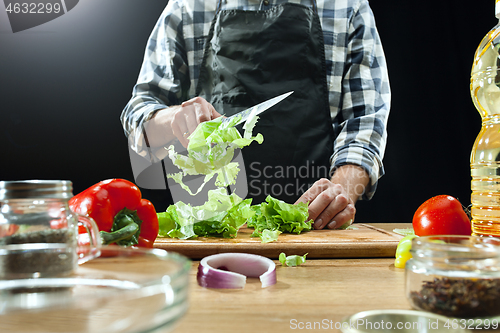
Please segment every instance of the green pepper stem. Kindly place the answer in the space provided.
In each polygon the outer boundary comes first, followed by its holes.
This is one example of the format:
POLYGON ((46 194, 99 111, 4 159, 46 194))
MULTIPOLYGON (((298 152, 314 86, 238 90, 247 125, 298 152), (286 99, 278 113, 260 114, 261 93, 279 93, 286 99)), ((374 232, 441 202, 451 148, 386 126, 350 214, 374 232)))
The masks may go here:
POLYGON ((139 229, 139 225, 135 223, 131 223, 113 232, 110 232, 100 231, 100 234, 102 241, 103 244, 106 245, 118 242, 121 240, 128 239, 132 237, 139 229))
POLYGON ((104 244, 116 243, 117 245, 126 246, 132 246, 138 244, 138 238, 140 233, 142 221, 139 217, 136 210, 131 210, 124 208, 115 215, 113 225, 110 231, 106 233, 110 235, 105 235, 103 239, 102 238, 104 244))

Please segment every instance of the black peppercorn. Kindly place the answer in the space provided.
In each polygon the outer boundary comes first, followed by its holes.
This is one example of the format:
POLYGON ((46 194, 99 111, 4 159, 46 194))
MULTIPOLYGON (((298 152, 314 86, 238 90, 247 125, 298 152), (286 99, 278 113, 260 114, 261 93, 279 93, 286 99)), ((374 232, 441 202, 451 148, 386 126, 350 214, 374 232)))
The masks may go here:
POLYGON ((500 279, 482 279, 450 278, 445 277, 443 278, 436 278, 432 281, 424 281, 420 291, 411 291, 410 296, 413 303, 420 309, 442 315, 461 318, 487 317, 500 315, 500 279))

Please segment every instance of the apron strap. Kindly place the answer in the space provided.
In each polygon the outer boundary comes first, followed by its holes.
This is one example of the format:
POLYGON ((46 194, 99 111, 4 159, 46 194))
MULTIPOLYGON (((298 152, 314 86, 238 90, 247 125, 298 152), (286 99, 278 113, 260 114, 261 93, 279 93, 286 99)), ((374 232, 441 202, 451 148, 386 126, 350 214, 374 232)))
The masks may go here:
MULTIPOLYGON (((218 1, 215 13, 217 15, 221 9, 222 5, 222 0, 218 0, 218 1)), ((318 15, 317 6, 316 0, 311 0, 313 7, 314 12, 318 15)), ((264 0, 262 0, 261 3, 261 8, 262 6, 264 0)))
POLYGON ((217 15, 219 12, 221 8, 222 4, 221 5, 222 0, 218 0, 218 1, 215 13, 217 15))
POLYGON ((314 12, 318 15, 319 15, 317 9, 317 5, 316 0, 312 0, 313 8, 314 12))

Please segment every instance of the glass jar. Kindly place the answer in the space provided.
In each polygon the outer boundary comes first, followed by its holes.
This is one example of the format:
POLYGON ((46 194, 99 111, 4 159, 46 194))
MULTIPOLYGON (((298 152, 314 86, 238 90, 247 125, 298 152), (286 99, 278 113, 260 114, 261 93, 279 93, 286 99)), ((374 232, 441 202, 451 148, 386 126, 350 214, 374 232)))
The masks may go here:
POLYGON ((500 239, 492 237, 464 236, 425 236, 413 239, 411 252, 412 258, 406 263, 406 295, 413 308, 451 317, 460 318, 492 318, 500 316, 500 239))
POLYGON ((78 215, 70 210, 68 201, 73 196, 71 181, 53 180, 27 180, 25 181, 0 181, 0 279, 36 278, 41 277, 62 276, 71 274, 76 268, 80 264, 94 258, 99 255, 101 242, 98 229, 94 221, 89 217, 78 215), (80 226, 88 232, 90 246, 79 247, 78 243, 80 226))

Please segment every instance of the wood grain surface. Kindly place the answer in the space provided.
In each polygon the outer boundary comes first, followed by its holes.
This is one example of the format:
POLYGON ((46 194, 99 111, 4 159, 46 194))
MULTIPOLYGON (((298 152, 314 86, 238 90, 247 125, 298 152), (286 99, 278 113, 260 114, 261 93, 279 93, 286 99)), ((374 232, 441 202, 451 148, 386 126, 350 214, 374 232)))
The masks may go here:
MULTIPOLYGON (((284 267, 276 260, 277 284, 263 289, 258 279, 248 278, 244 289, 231 290, 202 288, 196 283, 196 274, 199 262, 193 261, 191 275, 190 308, 175 330, 176 333, 189 333, 193 332, 216 333, 234 332, 243 333, 261 333, 317 331, 339 333, 342 320, 361 311, 376 310, 411 310, 412 308, 406 297, 405 290, 405 270, 394 267, 394 258, 356 258, 308 259, 305 264, 297 267, 284 267)), ((411 223, 378 223, 369 225, 390 235, 395 228, 411 228, 411 223)), ((382 333, 389 331, 382 328, 369 331, 382 333)), ((443 328, 434 332, 452 332, 443 328)), ((362 322, 357 328, 362 332, 364 327, 362 322)), ((500 333, 500 328, 486 332, 500 333)), ((371 325, 381 325, 376 322, 371 325)), ((396 327, 396 322, 390 322, 396 327)))
POLYGON ((227 332, 252 333, 257 332, 264 333, 309 331, 340 332, 339 325, 343 319, 360 311, 380 309, 412 309, 406 298, 404 289, 405 279, 404 270, 395 268, 393 264, 394 260, 389 258, 357 259, 327 259, 307 260, 305 264, 298 267, 284 267, 277 261, 277 284, 263 289, 258 279, 248 279, 245 288, 229 290, 201 288, 196 282, 196 270, 199 263, 194 261, 191 276, 190 308, 175 330, 176 333, 202 332, 207 333, 223 333, 227 332))

